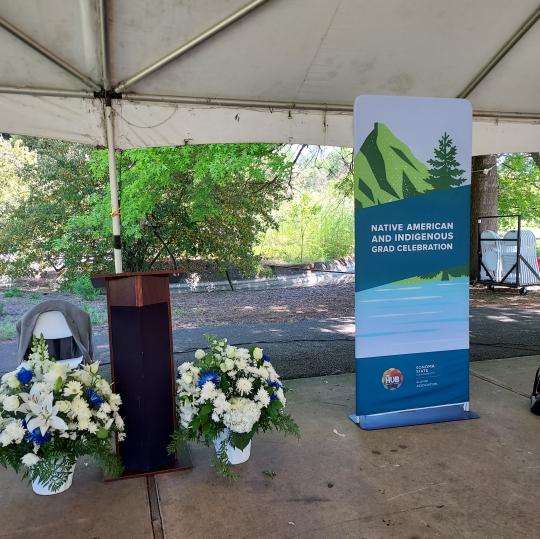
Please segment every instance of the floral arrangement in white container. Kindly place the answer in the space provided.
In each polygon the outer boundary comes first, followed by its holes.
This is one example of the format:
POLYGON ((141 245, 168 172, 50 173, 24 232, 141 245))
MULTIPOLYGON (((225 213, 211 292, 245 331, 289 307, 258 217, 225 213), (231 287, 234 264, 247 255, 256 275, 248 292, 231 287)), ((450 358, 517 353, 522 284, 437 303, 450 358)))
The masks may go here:
POLYGON ((85 455, 94 457, 109 477, 122 473, 122 463, 110 444, 116 432, 120 441, 124 436, 124 422, 119 413, 121 398, 111 390, 109 383, 98 374, 99 362, 75 369, 50 357, 43 337, 39 340, 34 339, 31 354, 17 369, 2 376, 0 386, 0 464, 13 469, 31 480, 34 491, 39 494, 52 494, 64 491, 70 487, 74 468, 78 457, 85 455))
POLYGON ((207 335, 210 347, 207 351, 200 349, 195 352, 195 362, 186 362, 179 366, 177 384, 177 405, 180 427, 174 434, 169 450, 173 452, 179 444, 190 440, 216 446, 214 465, 221 474, 227 477, 236 477, 229 466, 243 462, 249 458, 252 439, 258 431, 276 430, 299 437, 299 428, 291 416, 284 411, 286 400, 284 388, 274 368, 261 348, 254 347, 247 349, 228 345, 226 340, 207 335))

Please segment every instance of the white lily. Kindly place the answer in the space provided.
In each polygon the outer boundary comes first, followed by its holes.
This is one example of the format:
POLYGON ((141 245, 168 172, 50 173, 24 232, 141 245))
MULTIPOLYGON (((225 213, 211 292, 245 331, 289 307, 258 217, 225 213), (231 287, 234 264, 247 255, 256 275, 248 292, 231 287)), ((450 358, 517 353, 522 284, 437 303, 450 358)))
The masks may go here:
POLYGON ((57 406, 53 404, 53 393, 50 393, 42 399, 38 400, 28 400, 27 404, 29 408, 29 413, 26 418, 28 431, 32 432, 34 429, 39 428, 43 437, 50 428, 51 428, 61 431, 67 430, 67 425, 63 419, 57 415, 59 411, 57 406))

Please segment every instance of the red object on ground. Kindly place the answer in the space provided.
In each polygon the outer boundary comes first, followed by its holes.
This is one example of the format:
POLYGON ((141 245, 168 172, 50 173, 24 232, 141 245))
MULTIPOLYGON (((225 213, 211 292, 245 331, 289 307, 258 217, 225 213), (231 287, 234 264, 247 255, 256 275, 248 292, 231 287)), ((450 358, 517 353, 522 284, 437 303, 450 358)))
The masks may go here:
POLYGON ((537 260, 538 266, 540 270, 540 257, 538 257, 537 260))

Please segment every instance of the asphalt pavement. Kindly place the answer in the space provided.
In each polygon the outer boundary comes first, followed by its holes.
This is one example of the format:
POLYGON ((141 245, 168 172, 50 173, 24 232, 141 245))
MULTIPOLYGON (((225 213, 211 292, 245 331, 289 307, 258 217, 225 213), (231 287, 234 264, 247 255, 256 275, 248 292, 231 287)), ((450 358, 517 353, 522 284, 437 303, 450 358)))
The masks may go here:
MULTIPOLYGON (((350 317, 322 320, 303 320, 286 323, 258 323, 229 326, 223 325, 173 330, 175 363, 192 360, 195 349, 205 346, 207 333, 226 338, 234 345, 247 346, 253 344, 263 348, 284 378, 297 378, 354 372, 354 319, 350 317)), ((471 361, 477 361, 540 354, 540 311, 512 306, 503 308, 482 306, 472 308, 470 325, 471 347, 471 361)), ((0 343, 0 374, 16 368, 16 341, 5 341, 0 343)), ((108 334, 94 335, 95 356, 104 364, 109 363, 108 334)))

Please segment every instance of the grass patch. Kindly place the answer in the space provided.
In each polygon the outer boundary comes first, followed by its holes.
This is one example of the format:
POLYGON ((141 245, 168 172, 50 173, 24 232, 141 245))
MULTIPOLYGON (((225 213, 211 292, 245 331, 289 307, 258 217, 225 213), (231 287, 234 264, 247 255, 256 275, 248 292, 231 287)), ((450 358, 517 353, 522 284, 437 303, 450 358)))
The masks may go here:
POLYGON ((104 324, 107 320, 107 316, 105 312, 97 307, 87 303, 83 303, 81 306, 82 310, 83 310, 89 315, 92 325, 100 325, 104 324))
POLYGON ((28 294, 28 297, 30 301, 38 303, 39 302, 42 300, 42 294, 38 292, 32 292, 28 294))
POLYGON ((10 288, 4 292, 4 297, 7 298, 19 298, 24 296, 25 294, 23 291, 17 288, 10 288))
POLYGON ((15 338, 16 334, 16 326, 14 322, 4 321, 0 323, 0 340, 9 340, 15 338))

